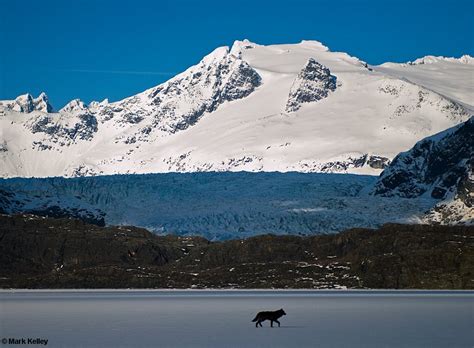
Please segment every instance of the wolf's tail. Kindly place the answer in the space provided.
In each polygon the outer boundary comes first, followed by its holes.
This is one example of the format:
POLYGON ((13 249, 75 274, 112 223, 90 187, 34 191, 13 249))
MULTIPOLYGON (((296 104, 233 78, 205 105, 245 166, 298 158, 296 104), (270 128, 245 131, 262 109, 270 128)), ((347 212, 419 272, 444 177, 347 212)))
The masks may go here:
POLYGON ((256 322, 258 318, 258 314, 252 321, 252 322, 256 322))

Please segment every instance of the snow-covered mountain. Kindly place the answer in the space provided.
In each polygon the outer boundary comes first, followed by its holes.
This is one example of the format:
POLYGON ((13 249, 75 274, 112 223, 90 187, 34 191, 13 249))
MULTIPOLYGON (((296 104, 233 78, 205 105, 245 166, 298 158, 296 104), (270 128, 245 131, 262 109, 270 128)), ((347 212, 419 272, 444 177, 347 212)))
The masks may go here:
POLYGON ((47 95, 45 93, 41 93, 37 98, 33 98, 29 93, 22 95, 18 96, 15 100, 4 100, 0 101, 0 107, 3 109, 19 112, 26 113, 30 113, 34 111, 37 111, 45 113, 49 113, 53 112, 53 109, 49 102, 47 95))
POLYGON ((399 152, 411 147, 420 139, 466 121, 474 108, 472 79, 474 67, 467 58, 459 61, 436 61, 431 64, 369 66, 364 62, 345 53, 331 51, 319 42, 307 40, 297 44, 262 46, 245 40, 235 42, 231 48, 223 47, 216 49, 197 64, 166 82, 129 98, 111 103, 107 100, 86 105, 80 100, 73 100, 57 112, 53 112, 44 93, 35 99, 28 95, 9 101, 0 101, 0 177, 84 176, 102 174, 215 171, 268 171, 337 172, 379 174, 399 152))
POLYGON ((474 178, 473 174, 474 156, 474 117, 462 124, 420 141, 411 149, 396 156, 390 166, 384 170, 374 187, 372 193, 380 196, 414 198, 425 196, 441 201, 428 212, 425 221, 441 223, 474 223, 474 178))
POLYGON ((388 222, 417 223, 474 224, 474 184, 472 167, 474 154, 474 115, 468 121, 420 141, 411 149, 396 156, 380 176, 326 173, 213 172, 207 173, 170 173, 139 175, 118 175, 72 178, 22 178, 0 179, 0 213, 29 213, 54 217, 72 216, 98 224, 131 225, 145 227, 157 233, 201 235, 211 239, 241 238, 263 233, 292 234, 313 234, 335 232, 354 227, 376 227, 388 222))
POLYGON ((379 72, 417 84, 444 96, 462 105, 472 113, 474 109, 474 58, 468 55, 464 55, 459 58, 445 57, 426 56, 407 63, 385 63, 374 68, 379 72))
POLYGON ((468 121, 420 141, 411 149, 398 155, 379 177, 374 176, 326 173, 286 173, 250 172, 171 173, 140 175, 117 175, 75 178, 16 178, 0 180, 0 213, 29 213, 54 217, 72 216, 97 224, 132 225, 145 227, 157 233, 173 233, 183 235, 201 235, 211 239, 243 238, 263 233, 292 234, 313 234, 335 232, 354 227, 376 227, 388 222, 417 223, 474 224, 474 197, 472 168, 474 149, 474 116, 468 121))

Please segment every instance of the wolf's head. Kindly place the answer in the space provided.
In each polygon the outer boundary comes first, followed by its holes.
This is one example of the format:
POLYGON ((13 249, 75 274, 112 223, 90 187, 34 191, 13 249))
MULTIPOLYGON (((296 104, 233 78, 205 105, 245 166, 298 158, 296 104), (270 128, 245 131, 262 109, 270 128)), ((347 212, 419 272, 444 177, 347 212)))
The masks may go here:
POLYGON ((279 310, 279 311, 281 315, 286 315, 285 311, 282 309, 279 310))

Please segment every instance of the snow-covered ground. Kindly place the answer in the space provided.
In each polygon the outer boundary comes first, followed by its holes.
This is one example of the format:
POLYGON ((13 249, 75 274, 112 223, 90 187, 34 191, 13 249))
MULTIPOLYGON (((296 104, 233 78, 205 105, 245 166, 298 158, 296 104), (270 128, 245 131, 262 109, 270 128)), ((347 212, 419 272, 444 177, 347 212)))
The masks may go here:
POLYGON ((398 64, 400 63, 385 63, 379 66, 373 66, 376 71, 413 82, 447 97, 463 105, 473 113, 474 107, 474 58, 466 55, 459 58, 452 58, 428 56, 418 59, 413 62, 398 64))
POLYGON ((86 176, 95 174, 212 171, 263 171, 344 172, 363 174, 379 174, 384 166, 398 153, 412 147, 417 141, 468 119, 473 105, 473 65, 459 60, 413 66, 387 65, 373 67, 345 53, 332 51, 317 41, 304 41, 300 43, 264 46, 245 41, 238 41, 230 48, 222 47, 207 55, 201 62, 163 84, 117 102, 94 102, 87 106, 75 99, 58 113, 48 113, 47 97, 43 95, 36 99, 24 96, 15 101, 0 102, 0 177, 86 176))
POLYGON ((378 178, 372 176, 345 174, 311 173, 260 173, 238 172, 210 173, 174 173, 139 175, 120 175, 99 177, 35 179, 14 179, 0 180, 0 188, 4 200, 0 207, 9 212, 41 211, 49 207, 57 206, 69 211, 82 209, 98 216, 103 212, 106 224, 142 226, 158 233, 169 233, 199 235, 212 239, 242 238, 264 233, 287 234, 314 234, 335 232, 354 227, 374 227, 387 222, 419 223, 425 211, 434 206, 438 201, 425 196, 414 198, 384 197, 372 196, 367 193, 378 178))
POLYGON ((311 291, 297 292, 267 291, 263 292, 241 291, 224 292, 202 291, 102 291, 0 292, 0 334, 2 338, 39 338, 49 340, 46 347, 299 347, 470 347, 474 341, 472 326, 474 304, 472 292, 386 292, 370 291, 348 292, 329 292, 311 291), (281 327, 270 328, 268 322, 263 323, 264 327, 257 329, 251 321, 257 312, 263 310, 276 310, 282 308, 288 314, 280 319, 281 327))

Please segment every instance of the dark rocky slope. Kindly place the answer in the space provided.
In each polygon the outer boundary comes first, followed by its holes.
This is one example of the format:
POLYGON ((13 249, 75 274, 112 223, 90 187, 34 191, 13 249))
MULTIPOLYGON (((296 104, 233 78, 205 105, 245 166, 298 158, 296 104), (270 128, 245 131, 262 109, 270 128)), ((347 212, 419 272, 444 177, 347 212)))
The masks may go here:
POLYGON ((186 238, 171 236, 156 236, 143 229, 132 227, 101 227, 70 219, 51 219, 25 215, 9 216, 0 214, 0 287, 5 288, 252 288, 382 288, 457 289, 474 289, 474 226, 385 225, 378 230, 352 229, 339 234, 310 237, 264 235, 247 239, 212 243, 200 237, 186 238))
POLYGON ((316 102, 327 97, 329 93, 335 90, 337 78, 331 74, 329 69, 312 58, 310 58, 297 76, 291 87, 285 110, 287 112, 292 112, 296 111, 305 103, 316 102))
POLYGON ((389 197, 395 196, 413 198, 423 195, 440 201, 427 215, 426 222, 452 224, 458 223, 474 224, 474 178, 473 174, 474 152, 474 115, 469 120, 459 125, 420 141, 410 150, 399 154, 383 172, 374 187, 372 194, 389 197))

